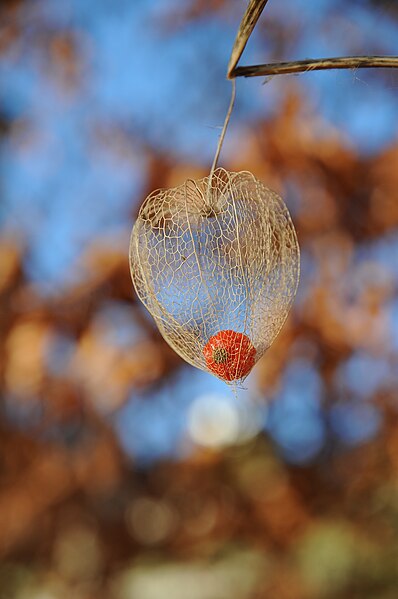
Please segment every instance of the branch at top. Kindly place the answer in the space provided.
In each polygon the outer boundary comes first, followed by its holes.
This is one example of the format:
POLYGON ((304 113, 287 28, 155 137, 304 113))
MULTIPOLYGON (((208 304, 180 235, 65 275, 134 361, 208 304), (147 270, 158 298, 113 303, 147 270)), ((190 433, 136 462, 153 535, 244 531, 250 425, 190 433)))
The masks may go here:
POLYGON ((234 44, 231 54, 227 72, 227 77, 232 79, 231 74, 234 70, 242 54, 250 36, 268 0, 250 0, 249 4, 242 19, 234 44))
POLYGON ((398 68, 398 56, 355 56, 351 57, 342 57, 318 59, 309 59, 291 62, 283 62, 257 65, 236 67, 231 70, 228 75, 230 79, 238 77, 272 76, 293 73, 307 72, 317 70, 340 69, 377 68, 398 68))

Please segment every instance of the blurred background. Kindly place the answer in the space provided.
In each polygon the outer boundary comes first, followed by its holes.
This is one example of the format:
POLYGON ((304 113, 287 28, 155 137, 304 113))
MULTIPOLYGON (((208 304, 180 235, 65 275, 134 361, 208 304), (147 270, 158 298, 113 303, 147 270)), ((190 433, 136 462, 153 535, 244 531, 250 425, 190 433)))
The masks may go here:
MULTIPOLYGON (((229 100, 230 85, 225 79, 226 66, 246 0, 1 0, 0 17, 0 599, 311 599, 324 598, 397 599, 398 589, 398 73, 392 70, 333 71, 262 79, 238 80, 237 100, 220 163, 231 170, 249 170, 284 197, 296 226, 302 252, 302 274, 296 302, 285 328, 235 398, 228 385, 184 363, 167 346, 132 290, 127 257, 130 231, 141 202, 151 190, 207 175, 229 100)), ((241 64, 349 54, 398 54, 398 8, 394 0, 270 0, 247 48, 241 64)))

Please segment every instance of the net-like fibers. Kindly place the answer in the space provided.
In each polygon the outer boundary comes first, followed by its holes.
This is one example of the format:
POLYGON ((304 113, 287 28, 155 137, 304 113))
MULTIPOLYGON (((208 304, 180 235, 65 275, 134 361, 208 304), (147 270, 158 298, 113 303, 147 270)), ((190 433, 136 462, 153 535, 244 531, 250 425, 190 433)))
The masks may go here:
POLYGON ((199 180, 188 180, 182 185, 172 189, 155 191, 148 196, 142 206, 132 232, 130 246, 130 263, 132 279, 138 295, 154 318, 162 335, 171 347, 189 363, 201 369, 209 371, 227 381, 244 379, 254 364, 270 346, 285 321, 296 291, 299 277, 299 249, 295 230, 283 200, 248 172, 232 173, 218 167, 209 182, 209 176, 199 180))

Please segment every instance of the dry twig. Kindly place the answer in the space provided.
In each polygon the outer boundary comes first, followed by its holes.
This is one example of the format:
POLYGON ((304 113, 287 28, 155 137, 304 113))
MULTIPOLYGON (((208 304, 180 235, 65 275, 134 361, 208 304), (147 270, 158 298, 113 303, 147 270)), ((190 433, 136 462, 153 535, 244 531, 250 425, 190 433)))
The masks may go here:
POLYGON ((362 56, 310 59, 288 62, 282 62, 238 67, 237 65, 250 36, 268 0, 250 0, 249 4, 242 19, 231 54, 227 74, 227 78, 232 79, 243 76, 246 77, 279 75, 284 74, 306 72, 317 70, 340 69, 375 68, 398 68, 398 56, 362 56))
POLYGON ((238 32, 236 36, 229 63, 227 74, 228 78, 232 78, 236 75, 232 75, 242 54, 250 36, 268 0, 250 0, 249 4, 242 19, 238 32))

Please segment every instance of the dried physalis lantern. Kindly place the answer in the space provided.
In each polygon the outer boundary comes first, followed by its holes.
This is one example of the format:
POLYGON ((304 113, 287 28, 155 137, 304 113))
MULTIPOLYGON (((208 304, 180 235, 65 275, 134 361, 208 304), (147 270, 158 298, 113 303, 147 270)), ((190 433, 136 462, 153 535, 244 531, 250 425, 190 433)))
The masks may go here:
POLYGON ((170 346, 190 364, 207 371, 228 382, 243 380, 272 343, 286 319, 296 291, 299 277, 299 249, 295 230, 283 200, 248 172, 232 173, 218 167, 211 176, 198 180, 188 180, 182 185, 172 189, 155 191, 148 196, 142 206, 132 232, 130 247, 130 265, 133 282, 138 295, 154 318, 161 333, 170 346))

